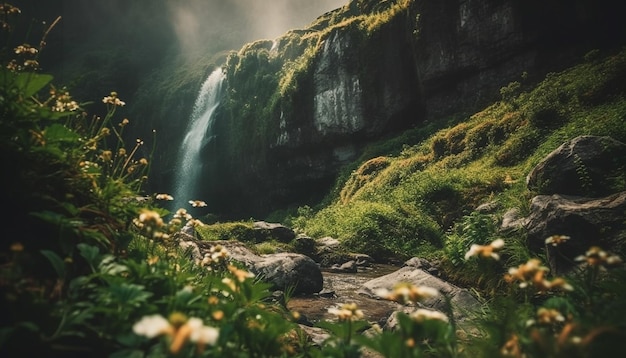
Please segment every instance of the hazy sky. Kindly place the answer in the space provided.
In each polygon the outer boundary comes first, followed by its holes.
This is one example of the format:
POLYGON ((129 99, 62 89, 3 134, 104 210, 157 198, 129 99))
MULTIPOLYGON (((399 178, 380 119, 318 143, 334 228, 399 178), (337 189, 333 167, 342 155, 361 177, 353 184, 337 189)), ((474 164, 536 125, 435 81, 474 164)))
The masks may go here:
POLYGON ((239 32, 238 36, 234 36, 247 42, 259 39, 273 39, 291 29, 305 27, 325 12, 338 8, 346 4, 349 0, 168 0, 170 20, 183 50, 192 50, 200 46, 208 37, 222 34, 226 37, 231 30, 239 32), (233 24, 237 25, 233 29, 233 24))

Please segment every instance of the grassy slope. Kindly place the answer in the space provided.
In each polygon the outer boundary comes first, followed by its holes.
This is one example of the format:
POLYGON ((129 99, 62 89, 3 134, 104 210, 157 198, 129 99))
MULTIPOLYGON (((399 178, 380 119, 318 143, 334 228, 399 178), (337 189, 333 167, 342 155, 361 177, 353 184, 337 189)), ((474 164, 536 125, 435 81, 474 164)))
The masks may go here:
MULTIPOLYGON (((510 208, 519 208, 523 214, 527 213, 529 200, 534 195, 525 187, 525 177, 534 165, 563 142, 580 135, 609 135, 621 141, 626 141, 626 100, 624 96, 624 77, 626 73, 626 50, 612 54, 602 54, 592 50, 579 65, 560 73, 549 74, 544 81, 531 88, 519 83, 513 83, 501 90, 503 99, 453 126, 432 131, 426 139, 407 142, 401 139, 424 138, 424 128, 416 129, 386 143, 379 143, 350 175, 345 177, 327 206, 316 212, 308 208, 301 208, 298 217, 291 218, 291 225, 314 237, 333 236, 345 243, 350 249, 370 254, 379 258, 419 256, 440 259, 449 263, 467 249, 472 242, 489 242, 496 237, 495 226, 470 213, 481 203, 496 201, 500 204, 497 217, 510 208), (397 154, 371 157, 377 152, 397 154)), ((519 249, 523 251, 523 233, 518 233, 519 249)), ((620 187, 614 189, 624 190, 623 179, 620 187)))

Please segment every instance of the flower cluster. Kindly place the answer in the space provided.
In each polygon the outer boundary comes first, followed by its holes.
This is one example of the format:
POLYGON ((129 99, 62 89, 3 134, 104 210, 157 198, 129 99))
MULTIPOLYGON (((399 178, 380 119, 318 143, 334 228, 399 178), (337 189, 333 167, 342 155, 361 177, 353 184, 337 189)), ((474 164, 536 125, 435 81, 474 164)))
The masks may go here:
POLYGON ((173 216, 173 218, 175 218, 187 221, 191 220, 193 217, 188 213, 186 209, 182 208, 181 208, 177 210, 173 216))
POLYGON ((200 264, 209 268, 210 269, 215 266, 221 265, 225 264, 225 263, 228 258, 229 254, 228 250, 221 245, 215 245, 210 248, 209 252, 205 254, 200 264))
POLYGON ((207 205, 207 203, 203 201, 199 200, 189 200, 189 204, 191 204, 193 208, 194 207, 206 207, 207 205))
POLYGON ((109 96, 107 96, 103 97, 102 101, 103 103, 115 106, 120 106, 120 107, 125 105, 125 102, 120 100, 117 93, 117 92, 112 91, 109 96))
POLYGON ((10 31, 12 28, 10 24, 6 21, 5 20, 7 19, 8 15, 16 14, 20 14, 21 12, 22 11, 18 8, 9 4, 5 3, 0 3, 0 29, 7 31, 10 31))
POLYGON ((253 273, 240 269, 233 265, 228 265, 228 271, 235 277, 234 281, 232 278, 226 277, 222 279, 222 283, 228 286, 232 292, 239 292, 238 285, 244 282, 249 278, 253 278, 255 276, 253 273))
POLYGON ((333 307, 328 309, 329 313, 337 317, 339 321, 355 321, 363 318, 364 316, 363 311, 359 309, 356 303, 346 303, 340 305, 337 307, 333 307))
POLYGON ((465 255, 465 260, 467 260, 473 256, 477 256, 483 258, 492 258, 499 261, 499 256, 496 252, 504 247, 504 241, 501 239, 496 239, 491 243, 487 245, 483 245, 473 244, 465 255))
MULTIPOLYGON (((18 59, 13 59, 7 64, 7 68, 12 71, 16 71, 29 70, 34 71, 39 69, 39 63, 36 59, 37 54, 40 53, 38 49, 28 44, 23 44, 18 46, 14 49, 14 53, 20 58, 18 59)), ((2 22, 3 25, 7 23, 2 22)))
POLYGON ((517 335, 513 334, 509 340, 508 340, 500 350, 501 355, 504 357, 523 357, 519 340, 519 338, 517 335))
POLYGON ((188 341, 197 344, 198 352, 203 352, 206 345, 215 345, 219 336, 219 330, 214 327, 204 325, 202 319, 193 317, 188 319, 181 314, 173 314, 169 320, 160 315, 157 314, 144 317, 133 325, 133 332, 138 335, 151 339, 163 335, 167 336, 170 340, 170 344, 169 349, 172 354, 178 354, 188 341))
POLYGON ((439 295, 439 291, 431 287, 423 286, 416 286, 410 283, 401 282, 395 285, 391 291, 383 288, 376 291, 376 294, 380 297, 389 300, 404 304, 421 302, 427 299, 435 297, 439 295))
POLYGON ((174 200, 173 196, 172 196, 168 194, 162 193, 160 194, 156 194, 155 198, 158 200, 165 200, 170 201, 174 200))
POLYGON ((565 318, 558 310, 542 307, 537 310, 536 320, 532 319, 527 322, 528 326, 536 324, 549 326, 564 322, 565 318))
POLYGON ((449 321, 448 317, 443 313, 439 311, 424 309, 418 309, 410 314, 409 316, 414 322, 421 323, 428 320, 435 320, 445 322, 449 321))
POLYGON ((14 50, 15 54, 22 55, 22 54, 31 55, 35 55, 39 52, 38 49, 28 44, 24 44, 17 46, 14 50))
POLYGON ((163 220, 158 212, 151 210, 145 209, 140 212, 139 217, 133 220, 134 225, 141 230, 143 234, 150 238, 155 238, 166 239, 170 236, 161 230, 166 226, 163 220))
POLYGON ((504 277, 505 281, 510 283, 519 281, 519 287, 521 288, 534 287, 538 292, 542 292, 552 290, 572 291, 573 287, 562 278, 558 277, 550 281, 545 278, 545 276, 549 271, 549 269, 541 264, 540 260, 536 259, 531 259, 525 263, 520 265, 516 268, 509 268, 508 272, 504 277))
POLYGON ((564 243, 570 239, 570 237, 569 236, 561 235, 552 235, 545 240, 545 244, 547 245, 558 246, 564 243))
POLYGON ((250 272, 240 269, 233 265, 228 265, 228 269, 231 274, 240 282, 244 282, 246 279, 255 277, 255 275, 251 272, 250 272))
POLYGON ((20 14, 21 12, 22 11, 18 8, 10 4, 6 3, 0 3, 0 14, 4 15, 13 14, 20 14))
POLYGON ((579 256, 575 258, 575 261, 587 263, 589 266, 596 267, 611 267, 619 265, 622 263, 622 259, 617 255, 607 252, 596 246, 591 246, 584 255, 579 256))

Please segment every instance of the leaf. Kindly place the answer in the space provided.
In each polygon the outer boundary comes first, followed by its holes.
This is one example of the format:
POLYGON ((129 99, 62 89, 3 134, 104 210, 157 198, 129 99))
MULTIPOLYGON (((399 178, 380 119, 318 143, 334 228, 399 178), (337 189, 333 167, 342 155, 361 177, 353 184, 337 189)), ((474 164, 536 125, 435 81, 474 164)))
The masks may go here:
POLYGON ((49 260, 53 267, 59 278, 64 278, 66 273, 64 261, 54 252, 49 250, 41 250, 40 252, 49 260))
POLYGON ((106 255, 102 260, 99 265, 100 272, 105 274, 112 275, 116 275, 120 273, 128 271, 128 267, 119 263, 115 262, 115 257, 112 255, 106 255))
POLYGON ((44 134, 45 139, 49 142, 71 142, 76 141, 81 138, 79 135, 65 126, 60 124, 52 124, 45 129, 44 134))
POLYGON ((131 332, 123 332, 116 336, 116 341, 122 345, 126 347, 137 347, 146 340, 146 338, 142 336, 137 335, 131 332))
POLYGON ((94 269, 98 264, 100 260, 100 255, 99 251, 100 251, 98 247, 89 245, 84 243, 77 244, 80 254, 87 262, 94 269))
POLYGON ((22 93, 23 97, 30 97, 37 93, 53 80, 53 76, 48 74, 22 73, 16 73, 0 67, 0 78, 5 81, 1 85, 6 88, 13 87, 17 87, 22 93))
POLYGON ((132 305, 145 301, 153 294, 144 290, 144 286, 140 285, 132 284, 123 283, 119 284, 114 284, 108 289, 112 297, 119 302, 132 305))
POLYGON ((15 79, 15 83, 17 87, 21 89, 25 97, 29 97, 34 95, 42 89, 53 80, 53 76, 48 74, 21 73, 18 73, 15 79))

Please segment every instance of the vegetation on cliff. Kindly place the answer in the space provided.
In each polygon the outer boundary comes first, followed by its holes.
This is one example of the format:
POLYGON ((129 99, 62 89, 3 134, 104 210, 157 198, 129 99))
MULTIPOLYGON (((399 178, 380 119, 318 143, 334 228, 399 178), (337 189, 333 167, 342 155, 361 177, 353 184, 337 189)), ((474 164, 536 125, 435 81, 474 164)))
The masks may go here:
MULTIPOLYGON (((376 36, 384 26, 394 21, 404 23, 404 18, 409 18, 411 1, 402 0, 385 2, 353 1, 340 8, 322 15, 305 29, 292 30, 273 40, 262 40, 248 44, 229 55, 224 65, 228 87, 223 103, 223 110, 220 114, 216 129, 222 136, 222 142, 218 145, 219 161, 223 163, 222 171, 234 174, 228 181, 215 184, 217 195, 225 187, 241 187, 246 191, 251 177, 266 177, 272 173, 271 165, 266 163, 274 159, 267 153, 278 147, 292 145, 298 141, 296 132, 303 136, 316 135, 311 133, 314 90, 314 70, 333 35, 341 32, 351 39, 352 51, 373 54, 377 49, 366 47, 369 40, 376 36)), ((374 65, 356 57, 353 66, 364 83, 370 80, 374 65)))
MULTIPOLYGON (((523 85, 524 78, 501 89, 502 100, 467 118, 451 118, 449 127, 439 130, 433 125, 408 131, 397 138, 372 145, 358 162, 360 166, 348 168, 321 210, 300 209, 302 215, 291 218, 293 225, 315 237, 330 235, 350 243, 372 255, 442 257, 454 240, 459 240, 474 208, 485 202, 498 201, 501 215, 504 209, 517 208, 526 215, 529 201, 533 194, 526 186, 525 178, 535 164, 566 140, 582 135, 610 136, 621 141, 626 140, 624 122, 626 109, 621 82, 625 75, 626 56, 624 51, 604 54, 592 50, 580 65, 560 73, 552 73, 536 86, 523 85), (423 135, 426 129, 433 131, 427 136, 423 135)), ((626 177, 612 178, 612 192, 623 190, 626 177)), ((482 233, 482 245, 495 235, 493 231, 482 233)))

